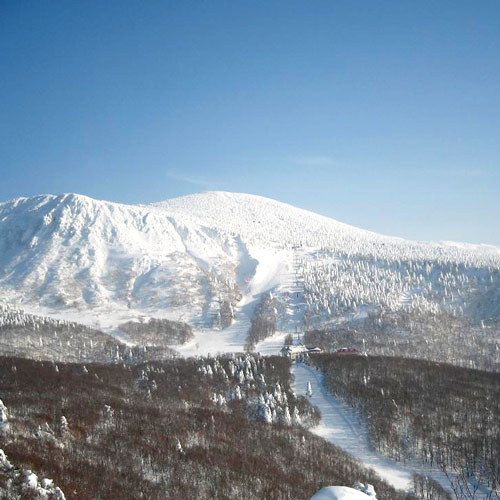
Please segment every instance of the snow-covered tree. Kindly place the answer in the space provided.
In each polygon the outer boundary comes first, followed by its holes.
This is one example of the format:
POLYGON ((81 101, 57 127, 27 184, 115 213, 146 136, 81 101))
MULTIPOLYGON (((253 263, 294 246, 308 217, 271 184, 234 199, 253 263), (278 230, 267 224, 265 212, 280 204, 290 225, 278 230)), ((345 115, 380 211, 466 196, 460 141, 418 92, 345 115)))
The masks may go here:
POLYGON ((0 400, 0 429, 1 429, 7 425, 8 419, 8 411, 2 400, 0 400))
POLYGON ((180 454, 184 454, 184 451, 182 446, 178 438, 176 441, 175 447, 176 451, 180 453, 180 454))
POLYGON ((374 487, 370 484, 364 484, 358 481, 356 481, 353 486, 353 490, 354 489, 358 490, 364 493, 370 498, 373 500, 376 500, 376 493, 374 487))
POLYGON ((292 423, 292 419, 289 410, 288 406, 285 406, 283 412, 282 418, 285 425, 291 425, 292 423))
POLYGON ((242 395, 241 391, 240 386, 237 385, 234 392, 234 397, 235 399, 240 400, 242 399, 242 395))
POLYGON ((66 434, 69 430, 69 425, 67 420, 65 416, 63 414, 60 418, 59 423, 59 428, 60 432, 62 435, 66 434))
POLYGON ((13 467, 7 458, 6 454, 5 453, 1 448, 0 450, 0 471, 2 472, 6 472, 12 469, 13 467))
POLYGON ((306 394, 308 397, 312 397, 313 394, 311 381, 309 380, 308 379, 307 386, 306 394))
POLYGON ((299 411, 297 406, 293 409, 292 420, 293 424, 298 425, 302 424, 301 423, 301 419, 299 411))

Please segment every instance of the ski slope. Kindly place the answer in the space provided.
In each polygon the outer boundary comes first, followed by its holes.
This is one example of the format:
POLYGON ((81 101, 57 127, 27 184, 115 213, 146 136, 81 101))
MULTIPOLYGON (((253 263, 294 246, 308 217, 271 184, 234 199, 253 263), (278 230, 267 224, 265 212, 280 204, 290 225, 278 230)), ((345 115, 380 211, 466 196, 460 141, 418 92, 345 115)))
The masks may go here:
MULTIPOLYGON (((261 295, 271 290, 280 291, 285 290, 290 280, 290 251, 273 252, 263 248, 253 252, 256 264, 249 281, 245 281, 249 275, 240 276, 239 280, 244 293, 235 309, 233 323, 226 329, 199 329, 195 331, 195 340, 188 345, 178 346, 177 350, 184 356, 201 355, 213 355, 218 353, 239 352, 244 351, 254 309, 261 295)), ((247 269, 250 263, 246 262, 240 267, 247 269)))
POLYGON ((192 356, 211 356, 219 354, 234 352, 244 352, 247 334, 250 327, 250 320, 246 314, 240 311, 237 311, 234 319, 232 325, 225 329, 198 329, 194 331, 195 339, 188 344, 180 346, 176 346, 176 350, 183 356, 187 357, 192 356))
POLYGON ((423 475, 431 477, 438 482, 445 488, 449 490, 450 486, 448 479, 440 470, 432 470, 419 467, 414 464, 401 464, 381 455, 370 446, 367 431, 352 410, 329 393, 325 387, 321 373, 314 369, 302 363, 294 363, 291 368, 295 378, 294 385, 295 393, 306 396, 307 381, 311 382, 313 394, 310 399, 312 403, 320 409, 322 416, 321 423, 311 431, 346 451, 364 465, 376 471, 380 476, 397 489, 408 490, 411 486, 413 473, 417 472, 423 475))

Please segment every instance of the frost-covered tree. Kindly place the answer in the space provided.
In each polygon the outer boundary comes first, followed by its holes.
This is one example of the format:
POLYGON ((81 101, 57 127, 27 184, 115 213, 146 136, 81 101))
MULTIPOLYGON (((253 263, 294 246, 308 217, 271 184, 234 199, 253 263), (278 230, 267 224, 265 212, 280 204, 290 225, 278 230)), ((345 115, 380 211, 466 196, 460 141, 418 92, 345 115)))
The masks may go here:
POLYGON ((1 448, 0 451, 0 471, 3 472, 7 472, 13 468, 12 464, 9 461, 5 453, 1 448))
POLYGON ((301 423, 301 419, 299 410, 297 406, 296 406, 293 411, 292 418, 292 423, 296 425, 300 425, 301 423))
POLYGON ((308 379, 306 391, 306 395, 309 397, 312 397, 313 394, 311 381, 309 380, 308 379))
POLYGON ((7 425, 8 421, 8 411, 2 400, 0 400, 0 429, 4 428, 7 425))
POLYGON ((175 444, 175 448, 178 453, 183 454, 184 454, 184 451, 182 446, 179 440, 180 439, 177 439, 175 444))
POLYGON ((292 423, 292 419, 289 410, 288 406, 285 406, 283 412, 282 419, 284 424, 287 425, 291 425, 292 423))
POLYGON ((67 420, 65 416, 63 414, 60 418, 59 423, 59 430, 62 436, 63 435, 69 432, 69 425, 67 420))
POLYGON ((353 488, 354 489, 358 490, 364 493, 373 500, 376 500, 376 493, 374 488, 373 485, 369 484, 364 484, 358 481, 354 483, 353 488))
POLYGON ((240 400, 242 399, 242 395, 241 390, 239 385, 237 385, 235 389, 234 394, 235 399, 240 400))

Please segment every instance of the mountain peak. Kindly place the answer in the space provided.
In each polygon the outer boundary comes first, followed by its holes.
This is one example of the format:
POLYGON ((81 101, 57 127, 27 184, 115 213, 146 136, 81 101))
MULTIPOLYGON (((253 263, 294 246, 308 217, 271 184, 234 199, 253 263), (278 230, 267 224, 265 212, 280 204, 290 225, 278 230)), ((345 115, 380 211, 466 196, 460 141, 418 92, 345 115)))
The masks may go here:
MULTIPOLYGON (((368 310, 381 304, 390 307, 414 302, 429 308, 441 307, 441 296, 435 290, 447 283, 480 283, 488 291, 487 269, 500 269, 500 255, 497 248, 421 243, 371 233, 280 202, 252 194, 210 191, 145 205, 127 205, 96 200, 84 195, 70 193, 21 198, 0 204, 0 299, 43 308, 48 315, 58 311, 77 311, 80 319, 87 314, 91 325, 97 314, 111 328, 117 325, 113 317, 136 318, 140 314, 211 325, 237 306, 246 311, 267 292, 286 294, 290 277, 299 265, 308 287, 304 304, 312 318, 331 318, 340 308, 368 310), (426 289, 423 284, 439 278, 433 288, 426 289)), ((464 307, 475 302, 464 299, 464 307)))

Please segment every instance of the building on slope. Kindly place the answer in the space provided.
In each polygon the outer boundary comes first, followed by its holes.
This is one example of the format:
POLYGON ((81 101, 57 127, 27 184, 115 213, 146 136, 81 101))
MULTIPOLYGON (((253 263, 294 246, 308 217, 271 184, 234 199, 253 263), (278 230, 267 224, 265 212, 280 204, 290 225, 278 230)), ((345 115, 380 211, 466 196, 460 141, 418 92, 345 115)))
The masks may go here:
POLYGON ((305 355, 321 353, 322 349, 318 347, 307 346, 300 344, 298 345, 290 345, 284 346, 281 350, 281 354, 283 357, 287 357, 293 361, 294 361, 299 357, 305 355))
POLYGON ((344 348, 339 348, 335 350, 333 354, 335 355, 346 356, 361 356, 362 354, 356 349, 352 347, 342 347, 344 348))

